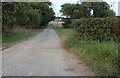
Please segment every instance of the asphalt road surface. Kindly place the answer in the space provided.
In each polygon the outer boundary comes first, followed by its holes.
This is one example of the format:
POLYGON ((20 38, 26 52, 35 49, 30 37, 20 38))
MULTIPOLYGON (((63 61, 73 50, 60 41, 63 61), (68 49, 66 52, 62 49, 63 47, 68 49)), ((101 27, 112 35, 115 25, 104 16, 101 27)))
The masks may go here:
POLYGON ((52 29, 45 29, 44 31, 40 33, 35 36, 34 37, 22 42, 15 45, 7 49, 3 50, 2 55, 2 75, 5 76, 93 76, 93 74, 84 64, 80 59, 77 59, 75 55, 69 52, 62 47, 61 44, 60 40, 58 36, 54 30, 52 29))

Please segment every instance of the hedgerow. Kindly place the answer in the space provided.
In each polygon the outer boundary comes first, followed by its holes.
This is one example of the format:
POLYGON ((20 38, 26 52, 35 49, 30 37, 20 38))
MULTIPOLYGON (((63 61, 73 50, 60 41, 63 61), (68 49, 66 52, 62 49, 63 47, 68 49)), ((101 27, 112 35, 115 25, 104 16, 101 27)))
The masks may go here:
POLYGON ((120 68, 119 61, 120 59, 118 55, 119 49, 120 35, 120 19, 116 18, 82 18, 80 19, 74 19, 72 22, 72 29, 73 27, 75 31, 74 34, 70 40, 68 39, 69 40, 65 39, 68 41, 67 44, 69 43, 69 45, 67 45, 68 48, 77 54, 85 61, 86 65, 87 65, 92 69, 95 74, 95 75, 104 76, 118 76, 119 66, 120 68), (70 46, 71 45, 73 46, 70 46))
POLYGON ((79 40, 96 40, 101 42, 102 41, 108 41, 113 40, 118 41, 119 39, 119 34, 117 33, 120 33, 119 20, 116 18, 82 18, 80 19, 74 19, 72 22, 72 26, 76 31, 76 38, 79 40))

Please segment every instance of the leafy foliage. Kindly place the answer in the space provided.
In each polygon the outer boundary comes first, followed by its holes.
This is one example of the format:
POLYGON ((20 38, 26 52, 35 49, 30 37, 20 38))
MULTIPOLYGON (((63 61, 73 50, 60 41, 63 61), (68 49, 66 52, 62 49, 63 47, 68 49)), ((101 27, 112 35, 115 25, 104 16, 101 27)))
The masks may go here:
POLYGON ((90 2, 92 3, 88 3, 92 5, 88 7, 93 10, 93 15, 95 18, 100 17, 114 17, 115 16, 115 12, 114 11, 110 9, 110 5, 109 5, 105 2, 90 2))
POLYGON ((71 4, 67 3, 69 4, 63 4, 61 7, 63 8, 59 11, 63 13, 63 15, 67 17, 68 18, 78 19, 79 18, 86 17, 90 16, 90 10, 86 7, 82 5, 78 4, 71 4))
MULTIPOLYGON (((98 18, 99 17, 114 17, 115 16, 115 12, 110 9, 110 5, 109 5, 105 2, 83 2, 80 4, 73 4, 67 3, 62 5, 61 7, 62 7, 60 11, 63 15, 63 16, 67 16, 65 17, 70 18, 66 21, 65 19, 65 25, 68 25, 67 21, 68 22, 68 21, 71 22, 72 19, 89 18, 92 17, 98 18), (90 12, 93 11, 93 14, 90 12)), ((70 24, 72 23, 69 23, 70 24)))
POLYGON ((64 16, 75 19, 83 18, 87 17, 91 17, 91 16, 96 18, 97 17, 111 17, 115 16, 115 12, 110 9, 110 5, 109 5, 105 2, 83 2, 80 4, 72 4, 68 3, 64 4, 61 6, 63 8, 59 11, 62 12, 64 16), (91 14, 91 10, 93 10, 93 15, 91 14))
POLYGON ((47 26, 48 22, 54 19, 54 13, 52 8, 50 8, 50 7, 52 3, 46 2, 42 3, 38 3, 32 2, 27 3, 23 2, 25 3, 19 2, 3 2, 2 5, 3 10, 2 8, 3 18, 2 16, 3 23, 2 21, 3 27, 2 26, 3 31, 3 35, 6 35, 11 34, 13 28, 16 28, 14 27, 19 26, 27 28, 43 28, 46 24, 47 26))
POLYGON ((63 19, 64 23, 61 25, 65 28, 70 28, 71 26, 71 19, 69 18, 65 18, 63 19))
POLYGON ((102 41, 109 41, 113 39, 114 40, 116 40, 116 36, 115 32, 117 31, 113 31, 116 29, 114 28, 118 29, 118 25, 116 25, 117 23, 116 21, 119 19, 115 18, 89 18, 85 19, 87 18, 83 18, 81 19, 76 19, 72 21, 72 26, 75 28, 76 32, 76 36, 78 40, 97 40, 101 42, 102 41))

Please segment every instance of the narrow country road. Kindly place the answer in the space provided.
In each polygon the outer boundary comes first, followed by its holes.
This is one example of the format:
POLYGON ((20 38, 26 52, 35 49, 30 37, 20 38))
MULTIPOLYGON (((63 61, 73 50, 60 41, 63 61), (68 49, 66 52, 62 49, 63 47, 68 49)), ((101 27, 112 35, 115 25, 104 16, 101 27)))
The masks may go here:
POLYGON ((60 40, 58 36, 54 30, 52 29, 45 29, 45 30, 32 38, 29 39, 21 43, 15 45, 7 49, 3 50, 2 55, 2 75, 5 76, 93 76, 92 72, 81 62, 83 61, 81 61, 75 57, 75 55, 71 53, 64 49, 61 45, 60 40))

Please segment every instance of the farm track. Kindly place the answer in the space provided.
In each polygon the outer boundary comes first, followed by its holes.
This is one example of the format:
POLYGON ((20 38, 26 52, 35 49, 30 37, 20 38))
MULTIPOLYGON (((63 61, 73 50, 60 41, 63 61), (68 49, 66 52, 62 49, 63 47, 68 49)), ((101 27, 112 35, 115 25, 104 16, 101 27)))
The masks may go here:
POLYGON ((38 34, 32 38, 29 39, 23 42, 17 44, 7 49, 3 50, 2 55, 2 75, 5 76, 93 76, 93 74, 84 64, 80 59, 76 58, 77 57, 73 54, 64 49, 61 45, 60 40, 58 36, 54 30, 49 28, 47 29, 46 29, 42 32, 38 34))

